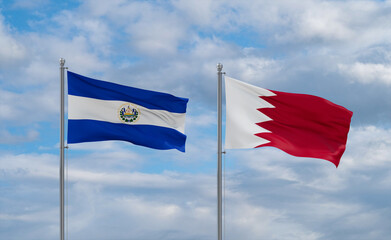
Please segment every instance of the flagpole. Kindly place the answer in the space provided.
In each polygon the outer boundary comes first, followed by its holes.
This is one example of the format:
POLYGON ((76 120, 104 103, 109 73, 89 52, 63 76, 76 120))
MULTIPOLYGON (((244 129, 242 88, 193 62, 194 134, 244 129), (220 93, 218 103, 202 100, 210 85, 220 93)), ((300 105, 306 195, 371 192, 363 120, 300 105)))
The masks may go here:
POLYGON ((60 166, 59 170, 60 180, 60 240, 64 240, 64 186, 64 147, 65 149, 64 142, 64 73, 65 69, 64 65, 65 63, 65 59, 61 58, 60 57, 59 63, 60 61, 60 83, 61 87, 60 102, 60 112, 61 110, 60 117, 60 166))
POLYGON ((217 203, 218 209, 217 219, 218 221, 218 240, 222 240, 222 75, 222 71, 223 65, 220 63, 217 64, 218 86, 218 148, 217 181, 217 187, 218 205, 217 203))

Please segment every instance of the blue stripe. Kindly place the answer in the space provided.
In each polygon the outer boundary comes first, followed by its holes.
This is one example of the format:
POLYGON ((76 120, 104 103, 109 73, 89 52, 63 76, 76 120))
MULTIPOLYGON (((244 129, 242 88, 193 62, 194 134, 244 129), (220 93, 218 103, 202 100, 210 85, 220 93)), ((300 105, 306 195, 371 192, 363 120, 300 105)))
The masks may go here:
POLYGON ((131 102, 145 107, 151 109, 160 110, 164 110, 175 113, 185 113, 188 100, 187 98, 182 98, 174 96, 170 94, 158 92, 135 88, 104 81, 94 79, 79 75, 69 71, 67 72, 68 82, 68 94, 71 95, 86 97, 104 100, 113 100, 131 102))
POLYGON ((176 149, 182 152, 185 152, 185 147, 186 135, 185 135, 174 129, 149 125, 130 125, 117 123, 113 123, 93 120, 68 120, 68 144, 75 143, 88 142, 112 140, 120 140, 130 142, 134 144, 151 148, 164 150, 169 149, 176 149))

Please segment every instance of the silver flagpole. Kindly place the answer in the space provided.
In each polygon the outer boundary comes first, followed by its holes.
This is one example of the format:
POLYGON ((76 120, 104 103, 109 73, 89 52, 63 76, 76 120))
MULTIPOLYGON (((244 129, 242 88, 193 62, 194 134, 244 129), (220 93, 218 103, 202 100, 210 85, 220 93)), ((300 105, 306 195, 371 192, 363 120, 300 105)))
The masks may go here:
POLYGON ((222 75, 222 71, 223 65, 220 63, 217 64, 218 84, 218 149, 217 182, 217 192, 218 200, 217 198, 218 204, 218 240, 222 240, 222 75))
POLYGON ((60 70, 61 92, 60 96, 61 100, 60 99, 61 104, 60 123, 60 166, 59 170, 60 180, 60 240, 64 240, 64 147, 65 149, 64 142, 64 73, 65 69, 64 65, 65 63, 65 59, 61 58, 60 57, 59 63, 60 61, 60 70))

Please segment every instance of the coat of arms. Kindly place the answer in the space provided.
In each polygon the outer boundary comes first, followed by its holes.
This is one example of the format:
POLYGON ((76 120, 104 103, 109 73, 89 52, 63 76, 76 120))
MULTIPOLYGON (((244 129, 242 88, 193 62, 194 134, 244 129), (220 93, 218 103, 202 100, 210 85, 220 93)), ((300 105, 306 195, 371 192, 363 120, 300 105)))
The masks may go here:
POLYGON ((139 111, 136 106, 133 105, 129 103, 128 103, 121 105, 121 107, 119 109, 119 117, 123 123, 132 123, 138 120, 139 116, 139 111))

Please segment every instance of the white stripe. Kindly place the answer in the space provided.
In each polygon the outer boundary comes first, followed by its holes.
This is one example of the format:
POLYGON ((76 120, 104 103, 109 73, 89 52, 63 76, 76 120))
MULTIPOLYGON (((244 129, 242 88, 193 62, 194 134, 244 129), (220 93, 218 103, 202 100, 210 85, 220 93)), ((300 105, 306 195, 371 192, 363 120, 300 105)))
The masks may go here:
POLYGON ((263 108, 273 108, 275 107, 258 96, 274 96, 275 94, 269 90, 257 87, 240 81, 229 77, 225 77, 226 99, 226 124, 225 147, 227 149, 244 148, 252 148, 270 142, 267 140, 254 135, 258 133, 269 132, 269 131, 255 124, 258 123, 273 120, 256 109, 263 108))
MULTIPOLYGON (((124 123, 119 116, 119 111, 121 106, 130 102, 110 100, 103 100, 72 95, 68 95, 68 119, 83 119, 96 120, 114 123, 124 123)), ((180 132, 184 133, 185 121, 185 113, 174 113, 163 110, 153 110, 131 103, 129 103, 137 107, 139 114, 137 121, 125 124, 138 125, 153 125, 170 128, 174 128, 180 132)))

